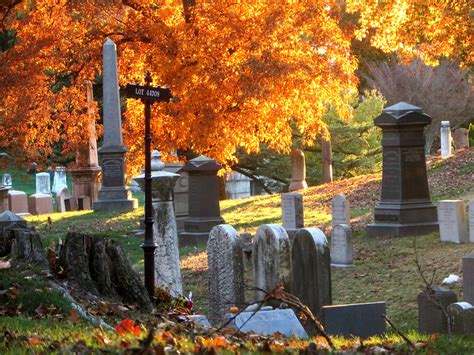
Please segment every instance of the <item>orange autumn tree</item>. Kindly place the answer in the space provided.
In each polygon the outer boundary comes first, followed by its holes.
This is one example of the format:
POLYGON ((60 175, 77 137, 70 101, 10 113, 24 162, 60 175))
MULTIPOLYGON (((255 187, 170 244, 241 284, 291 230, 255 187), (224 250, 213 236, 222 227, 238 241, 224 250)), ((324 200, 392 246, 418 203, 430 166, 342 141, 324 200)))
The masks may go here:
MULTIPOLYGON (((52 143, 58 144, 64 153, 74 153, 79 145, 87 140, 87 107, 84 83, 101 73, 101 47, 106 38, 112 38, 118 46, 120 83, 142 81, 146 68, 152 72, 155 85, 168 85, 178 100, 174 103, 153 105, 153 130, 155 147, 166 152, 180 147, 209 155, 222 162, 235 162, 235 150, 242 146, 248 151, 258 151, 261 142, 273 149, 286 152, 290 148, 293 128, 299 130, 307 143, 326 130, 321 118, 329 107, 334 108, 344 117, 350 116, 349 100, 356 83, 355 75, 356 63, 351 53, 351 42, 355 29, 341 25, 343 1, 319 0, 300 2, 269 2, 265 4, 253 1, 195 1, 185 17, 183 3, 177 0, 5 0, 0 6, 0 30, 13 38, 13 44, 0 52, 0 123, 0 148, 36 161, 46 161, 52 154, 52 143)), ((131 148, 128 157, 132 171, 143 165, 143 107, 139 102, 128 100, 123 127, 125 144, 131 148)), ((364 24, 365 15, 373 8, 374 19, 381 14, 379 2, 350 0, 348 5, 352 11, 360 11, 362 26, 357 35, 377 24, 364 24)), ((426 29, 420 23, 413 29, 421 33, 426 29)), ((446 49, 454 54, 458 53, 453 46, 446 49)), ((395 20, 393 29, 401 30, 395 20)), ((184 0, 189 5, 194 1, 184 0)))

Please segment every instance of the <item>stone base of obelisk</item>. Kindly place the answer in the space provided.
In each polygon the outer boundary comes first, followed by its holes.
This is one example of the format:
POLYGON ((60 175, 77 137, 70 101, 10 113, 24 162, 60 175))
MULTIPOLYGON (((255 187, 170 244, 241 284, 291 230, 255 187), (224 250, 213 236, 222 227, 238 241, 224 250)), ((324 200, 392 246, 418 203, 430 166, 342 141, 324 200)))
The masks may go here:
POLYGON ((92 203, 98 201, 99 185, 100 187, 98 176, 101 170, 101 167, 83 167, 85 168, 70 169, 67 171, 71 174, 72 180, 74 197, 77 199, 83 196, 88 196, 92 203))
POLYGON ((93 211, 118 211, 127 212, 137 208, 138 206, 138 200, 131 197, 132 195, 130 190, 123 188, 102 188, 99 192, 99 200, 93 203, 93 211))
POLYGON ((439 230, 436 206, 430 203, 420 203, 418 204, 378 204, 374 210, 375 219, 374 223, 366 226, 366 237, 398 237, 422 235, 439 230))
POLYGON ((184 227, 185 231, 179 234, 179 246, 191 246, 206 245, 208 240, 209 234, 212 228, 217 225, 226 223, 223 218, 218 217, 216 218, 187 218, 184 222, 184 227))

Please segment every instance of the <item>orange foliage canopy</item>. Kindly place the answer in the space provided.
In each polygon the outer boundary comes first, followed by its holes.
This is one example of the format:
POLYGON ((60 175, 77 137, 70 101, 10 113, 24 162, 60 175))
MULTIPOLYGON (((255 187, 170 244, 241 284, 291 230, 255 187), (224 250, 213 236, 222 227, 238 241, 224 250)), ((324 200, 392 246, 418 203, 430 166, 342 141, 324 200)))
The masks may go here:
MULTIPOLYGON (((52 153, 52 142, 59 143, 63 153, 74 153, 79 145, 87 141, 88 121, 84 80, 91 80, 102 71, 101 51, 103 42, 111 37, 118 46, 119 78, 121 85, 142 80, 147 69, 154 75, 154 85, 169 86, 179 102, 153 105, 153 144, 158 150, 188 149, 211 156, 222 162, 234 162, 236 149, 243 146, 247 151, 258 151, 260 143, 265 142, 270 148, 287 152, 291 146, 292 130, 297 129, 310 142, 327 131, 321 118, 329 107, 335 107, 343 117, 350 117, 350 98, 356 84, 355 70, 358 64, 350 52, 354 30, 340 25, 343 8, 339 0, 285 1, 258 2, 249 0, 235 1, 196 1, 186 22, 182 2, 177 0, 8 0, 0 6, 1 31, 15 30, 15 45, 0 53, 0 123, 0 147, 12 153, 26 152, 28 159, 45 162, 52 153)), ((143 104, 128 99, 123 128, 125 143, 131 149, 128 158, 133 171, 143 165, 143 104)), ((361 11, 361 28, 356 32, 360 37, 375 29, 383 29, 382 21, 371 23, 368 19, 383 15, 376 1, 347 0, 350 11, 361 11)), ((398 37, 389 39, 407 44, 407 39, 401 35, 404 25, 410 23, 410 30, 425 30, 422 23, 392 21, 398 37)), ((442 53, 459 55, 459 47, 453 44, 442 53)), ((390 42, 379 41, 377 32, 373 43, 385 49, 390 42)), ((409 3, 414 5, 422 1, 392 1, 383 3, 409 3)), ((452 31, 445 31, 448 44, 453 37, 452 31)), ((436 39, 443 40, 441 33, 436 39)))

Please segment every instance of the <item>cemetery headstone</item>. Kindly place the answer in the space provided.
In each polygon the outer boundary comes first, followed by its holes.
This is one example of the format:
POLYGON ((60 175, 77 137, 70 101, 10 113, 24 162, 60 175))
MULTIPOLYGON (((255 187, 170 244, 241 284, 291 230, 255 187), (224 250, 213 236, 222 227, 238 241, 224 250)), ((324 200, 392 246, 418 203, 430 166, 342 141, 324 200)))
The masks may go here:
POLYGON ((344 194, 337 194, 332 201, 332 228, 336 225, 341 224, 350 225, 350 204, 347 200, 344 194))
MULTIPOLYGON (((156 244, 155 255, 154 253, 155 281, 156 286, 167 289, 174 298, 183 293, 180 266, 178 240, 177 229, 173 206, 173 188, 180 175, 163 171, 164 165, 161 161, 161 155, 158 151, 154 151, 151 155, 151 181, 153 217, 153 240, 156 244)), ((143 190, 145 190, 145 175, 143 174, 135 179, 143 190)))
POLYGON ((304 228, 304 214, 303 195, 299 193, 285 193, 281 195, 282 220, 282 224, 285 229, 290 234, 296 233, 297 229, 304 228))
POLYGON ((457 302, 448 306, 447 309, 448 317, 450 318, 451 330, 452 334, 463 335, 471 336, 474 335, 474 307, 470 303, 466 302, 457 302))
POLYGON ((278 309, 272 310, 263 309, 257 312, 251 311, 242 312, 236 316, 233 314, 228 314, 227 318, 236 317, 229 325, 243 333, 251 332, 262 335, 270 336, 276 333, 279 333, 289 337, 309 338, 292 309, 278 309))
POLYGON ((331 235, 331 265, 335 267, 341 267, 341 268, 353 266, 353 253, 352 232, 350 226, 345 224, 334 225, 331 235))
POLYGON ((77 199, 78 210, 90 210, 91 208, 91 200, 89 196, 83 195, 84 196, 79 196, 77 199))
POLYGON ((8 193, 11 188, 10 187, 1 185, 0 188, 0 212, 3 212, 8 210, 9 209, 8 200, 8 193))
POLYGON ((210 233, 207 246, 208 258, 208 268, 209 308, 208 317, 213 325, 220 326, 225 319, 225 315, 229 312, 229 308, 233 306, 241 307, 244 303, 244 289, 242 245, 239 236, 236 231, 232 226, 224 224, 213 227, 210 233))
POLYGON ((189 177, 189 215, 184 221, 184 232, 179 235, 180 245, 184 246, 189 245, 206 244, 207 242, 210 230, 216 225, 226 223, 220 215, 219 196, 219 189, 217 173, 222 166, 212 159, 204 156, 201 156, 188 161, 182 170, 187 172, 189 177))
POLYGON ((11 190, 8 193, 8 200, 9 210, 18 215, 29 215, 28 208, 28 198, 25 192, 21 191, 11 190))
POLYGON ((303 151, 299 149, 293 149, 291 153, 291 171, 292 175, 289 190, 289 192, 308 188, 306 180, 306 172, 305 157, 303 151))
POLYGON ((248 177, 238 172, 234 171, 229 174, 226 174, 225 183, 226 194, 228 199, 238 199, 245 198, 251 196, 251 179, 248 177))
POLYGON ((470 229, 469 239, 470 243, 474 243, 474 201, 470 201, 468 204, 468 209, 469 209, 468 213, 469 215, 469 231, 470 229))
MULTIPOLYGON (((289 238, 285 230, 282 226, 275 224, 267 224, 261 226, 257 229, 253 247, 252 258, 253 256, 255 286, 267 292, 272 291, 279 282, 282 282, 286 290, 291 290, 291 254, 289 238)), ((257 300, 262 300, 265 295, 263 292, 257 290, 256 295, 257 300)))
POLYGON ((68 197, 64 198, 65 211, 69 212, 72 211, 76 211, 78 210, 77 199, 73 196, 68 197))
MULTIPOLYGON (((33 215, 49 214, 53 213, 53 203, 51 194, 35 193, 37 194, 30 195, 28 199, 29 213, 33 215)), ((49 177, 48 180, 49 183, 49 177)))
POLYGON ((438 230, 437 215, 436 207, 431 202, 428 184, 424 146, 425 140, 423 133, 424 127, 431 123, 431 118, 422 112, 421 108, 405 103, 399 103, 383 110, 383 113, 374 120, 374 124, 382 128, 383 165, 381 199, 374 209, 374 223, 367 226, 366 235, 374 237, 381 236, 411 236, 423 234, 438 230))
POLYGON ((57 194, 59 192, 63 190, 63 188, 67 188, 67 180, 66 171, 65 167, 59 166, 55 170, 54 174, 54 178, 53 182, 52 191, 57 194))
POLYGON ((457 243, 465 243, 469 242, 469 237, 467 227, 465 213, 466 215, 466 202, 462 200, 443 200, 438 202, 438 214, 440 237, 441 241, 457 243))
POLYGON ((386 306, 385 302, 376 302, 372 303, 350 304, 340 305, 322 306, 321 319, 326 331, 331 335, 336 336, 342 336, 346 338, 355 337, 368 338, 372 336, 383 335, 386 331, 386 323, 382 316, 386 314, 386 306))
POLYGON ((47 172, 43 172, 41 173, 37 173, 36 176, 36 193, 39 194, 51 194, 50 180, 50 176, 47 172))
POLYGON ((457 297, 454 292, 440 286, 432 286, 432 290, 430 293, 426 290, 422 291, 418 296, 418 310, 419 332, 425 334, 442 333, 446 334, 448 331, 448 321, 443 311, 439 305, 440 305, 446 310, 450 304, 457 302, 457 297))
POLYGON ((325 235, 319 228, 303 228, 298 231, 294 239, 291 253, 292 269, 292 293, 308 306, 315 315, 319 314, 321 307, 332 303, 331 284, 331 271, 330 267, 331 261, 329 244, 325 235))
POLYGON ((2 185, 8 187, 12 188, 12 178, 10 174, 5 173, 2 177, 2 185))
POLYGON ((474 252, 462 257, 463 277, 463 300, 471 304, 474 304, 474 252))
POLYGON ((464 128, 459 128, 453 131, 453 143, 456 150, 469 147, 469 140, 468 129, 464 128))
POLYGON ((63 187, 62 189, 56 192, 56 204, 57 212, 63 213, 66 212, 65 199, 69 197, 71 197, 71 195, 67 187, 63 187))
POLYGON ((450 156, 451 156, 452 152, 451 151, 451 137, 450 122, 448 121, 441 121, 440 135, 441 143, 441 154, 442 158, 446 158, 450 156))
POLYGON ((123 145, 121 120, 118 78, 116 45, 110 38, 104 43, 103 50, 103 108, 104 138, 102 147, 99 149, 100 163, 102 170, 102 184, 99 192, 98 201, 94 202, 93 207, 94 211, 128 211, 132 210, 138 206, 138 200, 131 198, 131 191, 125 188, 126 177, 125 154, 129 149, 123 145))

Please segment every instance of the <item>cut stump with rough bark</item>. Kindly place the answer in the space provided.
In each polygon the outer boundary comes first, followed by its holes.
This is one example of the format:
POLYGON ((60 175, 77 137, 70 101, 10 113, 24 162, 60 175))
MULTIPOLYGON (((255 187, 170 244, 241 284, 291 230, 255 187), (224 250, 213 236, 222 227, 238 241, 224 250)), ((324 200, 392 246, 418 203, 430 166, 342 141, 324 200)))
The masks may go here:
POLYGON ((120 297, 123 301, 137 304, 146 311, 151 311, 153 307, 147 292, 139 276, 132 268, 122 248, 118 242, 114 240, 95 237, 85 234, 74 232, 69 232, 63 245, 59 253, 59 265, 64 271, 66 277, 75 281, 79 286, 95 295, 115 298, 120 297))
POLYGON ((14 228, 10 229, 2 229, 0 233, 0 255, 1 257, 9 255, 13 262, 18 261, 32 262, 47 265, 43 247, 40 236, 34 229, 24 228, 14 228))

